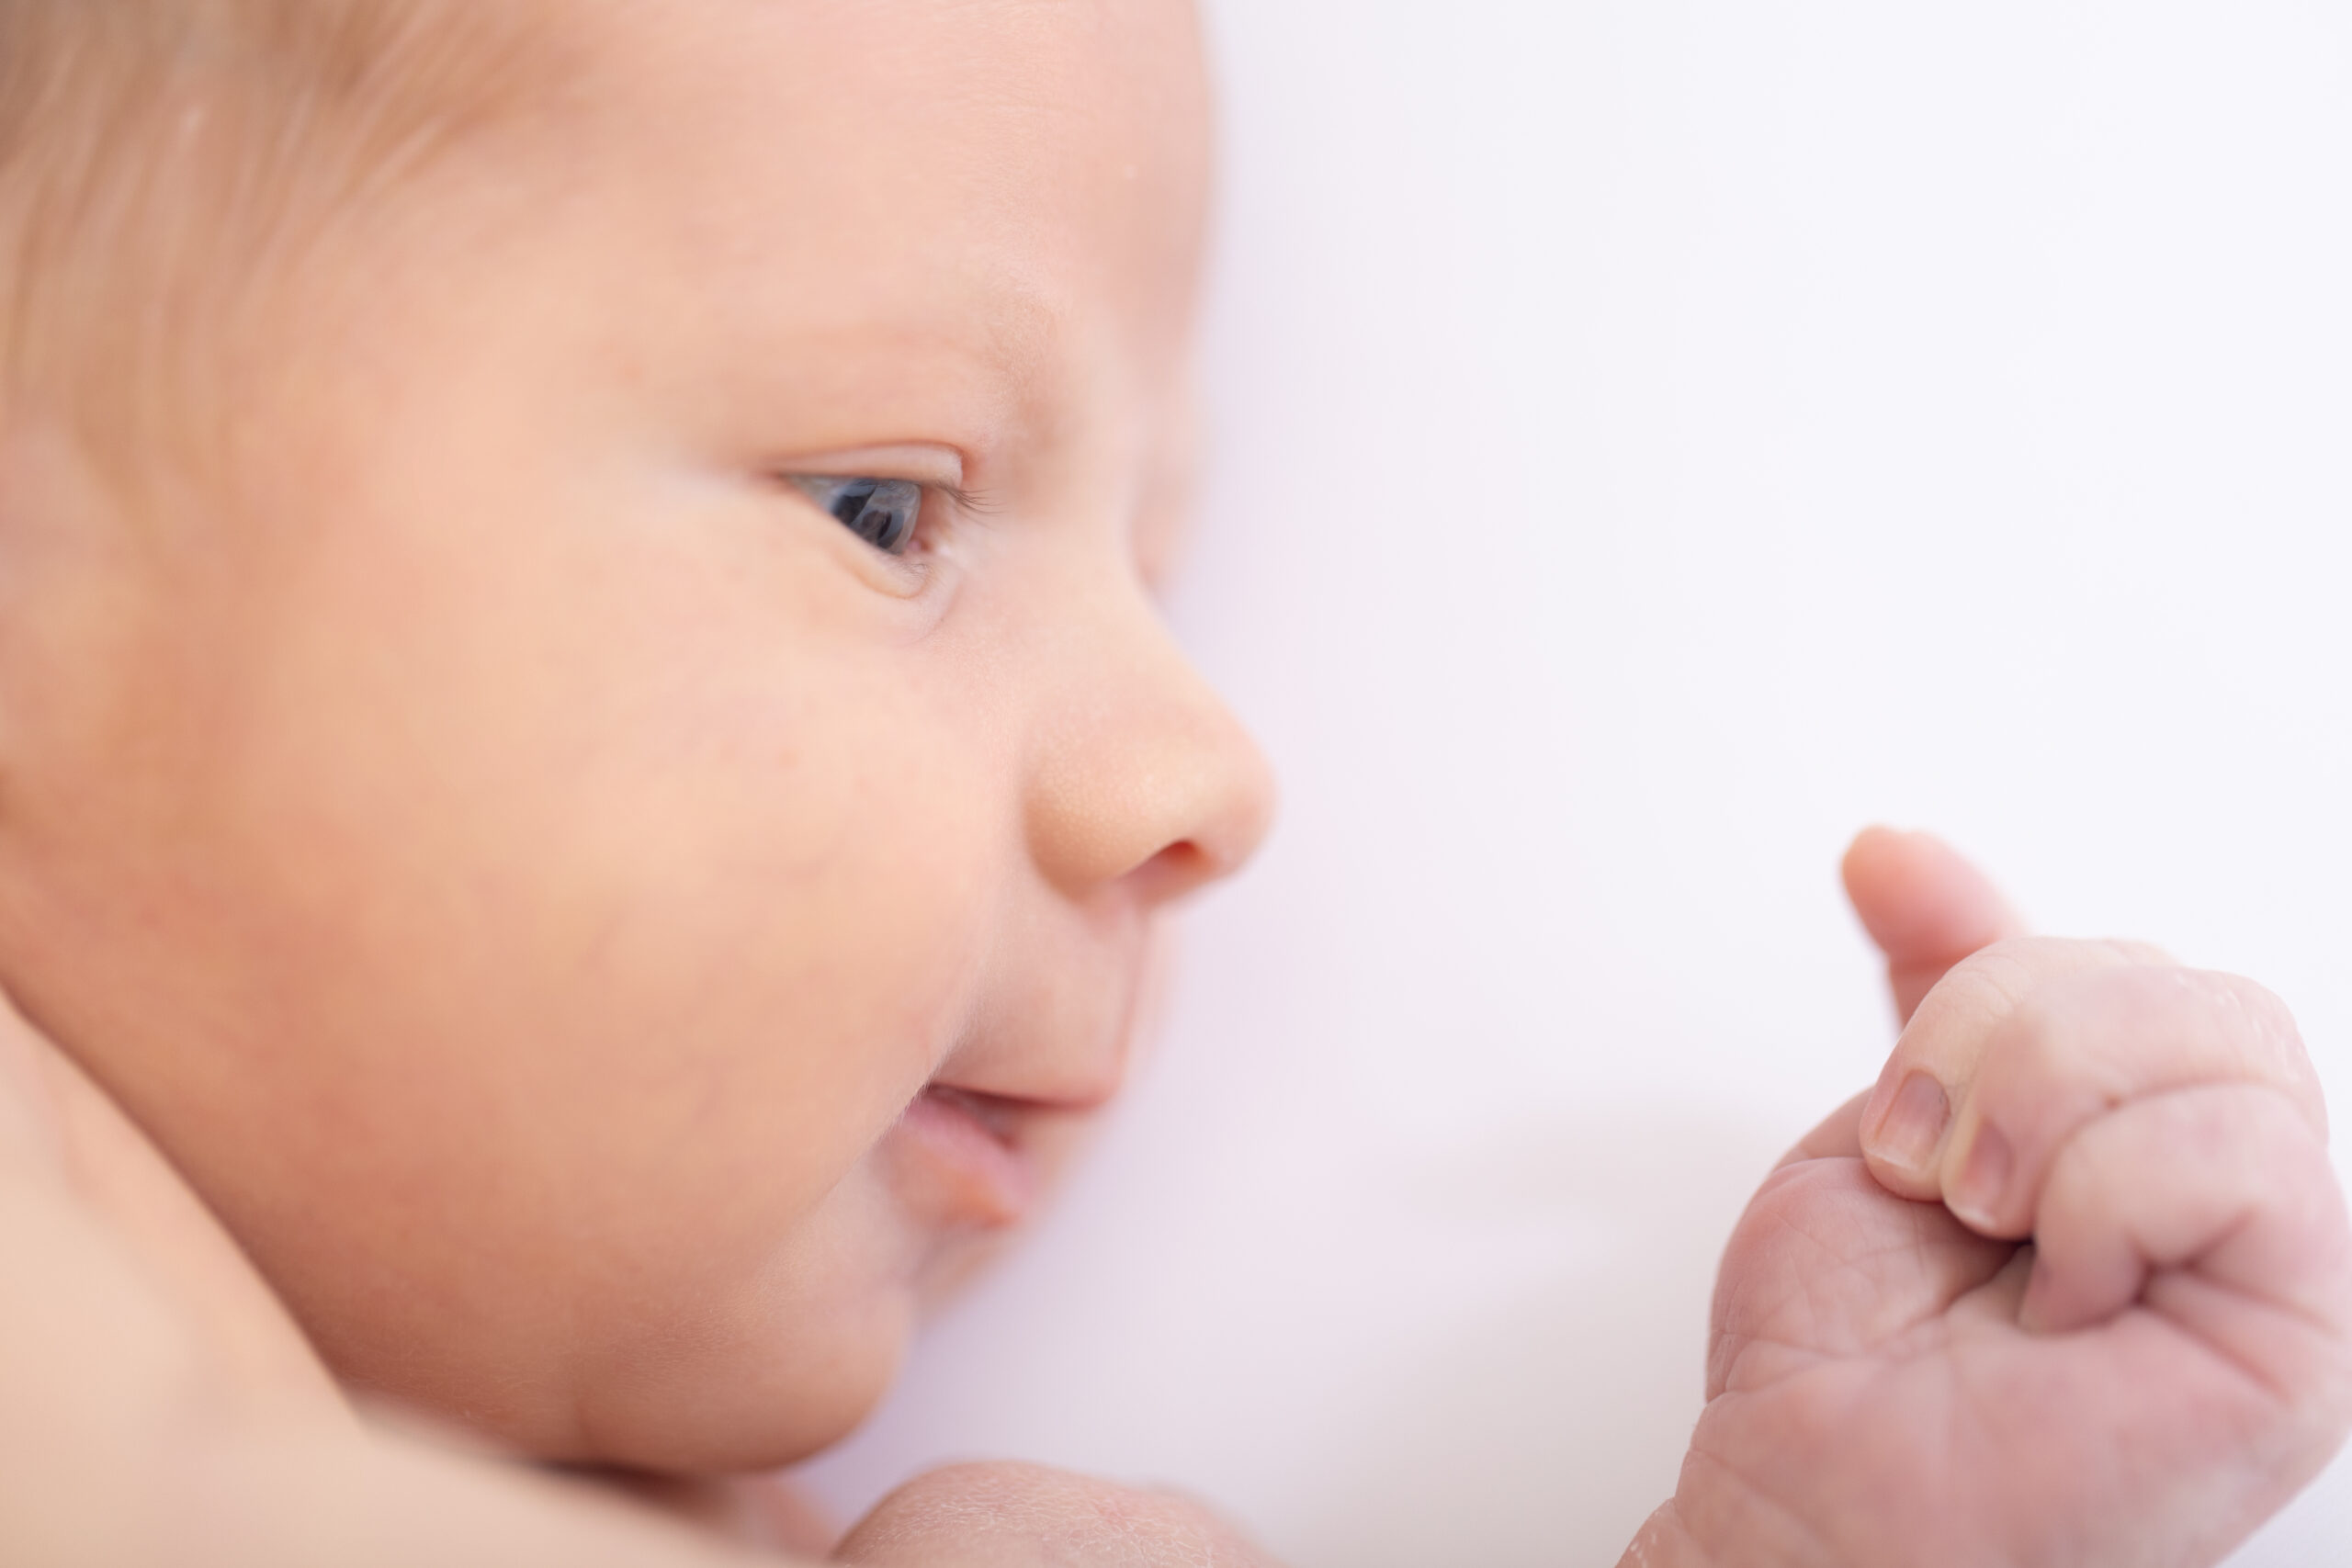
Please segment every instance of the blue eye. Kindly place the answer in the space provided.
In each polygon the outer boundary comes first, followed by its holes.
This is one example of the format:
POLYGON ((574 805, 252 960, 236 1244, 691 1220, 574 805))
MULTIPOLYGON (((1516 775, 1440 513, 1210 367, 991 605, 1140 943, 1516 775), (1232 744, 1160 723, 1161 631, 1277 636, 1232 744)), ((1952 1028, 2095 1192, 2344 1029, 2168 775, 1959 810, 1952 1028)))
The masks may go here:
POLYGON ((868 478, 843 479, 815 476, 794 476, 792 481, 817 504, 867 543, 889 555, 900 555, 911 540, 921 515, 923 495, 922 486, 911 480, 868 478))

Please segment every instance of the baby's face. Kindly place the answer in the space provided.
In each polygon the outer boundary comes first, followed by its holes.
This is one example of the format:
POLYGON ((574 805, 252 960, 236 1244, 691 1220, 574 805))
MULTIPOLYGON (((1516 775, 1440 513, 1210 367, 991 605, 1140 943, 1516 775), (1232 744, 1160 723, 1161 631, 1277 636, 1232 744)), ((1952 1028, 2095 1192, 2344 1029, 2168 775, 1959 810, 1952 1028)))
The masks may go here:
POLYGON ((1026 1206, 1058 1143, 1119 1085, 1155 910, 1250 854, 1271 809, 1261 758, 1167 639, 1149 593, 1182 491, 1185 336, 1205 174, 1203 87, 1190 16, 1181 1, 680 0, 561 8, 584 75, 575 105, 444 175, 347 255, 298 356, 262 355, 243 382, 228 479, 50 552, 55 587, 9 633, 63 675, 17 705, 1 876, 6 985, 122 1100, 220 1213, 341 1371, 548 1455, 673 1468, 741 1468, 795 1458, 842 1434, 886 1385, 921 1297, 1026 1206), (792 476, 913 481, 923 498, 901 554, 887 487, 854 530, 854 495, 792 476))

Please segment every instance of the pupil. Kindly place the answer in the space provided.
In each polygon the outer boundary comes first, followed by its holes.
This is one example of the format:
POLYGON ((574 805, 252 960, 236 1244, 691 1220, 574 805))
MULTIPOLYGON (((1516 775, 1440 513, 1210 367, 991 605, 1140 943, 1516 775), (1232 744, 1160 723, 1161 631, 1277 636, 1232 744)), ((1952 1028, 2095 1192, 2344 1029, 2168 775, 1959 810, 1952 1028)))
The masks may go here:
MULTIPOLYGON (((884 552, 898 554, 910 535, 921 501, 921 487, 910 480, 861 481, 856 482, 864 492, 854 502, 854 516, 848 520, 853 532, 884 552)), ((842 504, 851 504, 846 495, 842 504)))
POLYGON ((845 479, 802 478, 793 481, 854 534, 876 548, 894 555, 900 553, 914 531, 922 501, 922 487, 915 481, 870 478, 845 479))
POLYGON ((880 480, 860 479, 844 483, 835 495, 831 509, 836 519, 858 532, 860 518, 880 485, 880 480))
POLYGON ((869 542, 885 550, 895 550, 902 531, 901 518, 897 510, 887 502, 877 499, 866 504, 853 529, 869 542))

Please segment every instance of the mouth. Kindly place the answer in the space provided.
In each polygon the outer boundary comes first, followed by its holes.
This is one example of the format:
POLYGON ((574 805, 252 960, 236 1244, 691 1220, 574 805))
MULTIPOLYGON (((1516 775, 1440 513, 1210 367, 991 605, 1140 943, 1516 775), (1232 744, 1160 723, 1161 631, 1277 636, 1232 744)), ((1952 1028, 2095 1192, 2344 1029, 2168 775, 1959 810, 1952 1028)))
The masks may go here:
POLYGON ((934 1223, 956 1227, 999 1229, 1018 1224, 1032 1209, 1038 1184, 1036 1161, 1022 1137, 1029 1107, 1024 1102, 933 1083, 910 1103, 888 1136, 909 1199, 934 1223))

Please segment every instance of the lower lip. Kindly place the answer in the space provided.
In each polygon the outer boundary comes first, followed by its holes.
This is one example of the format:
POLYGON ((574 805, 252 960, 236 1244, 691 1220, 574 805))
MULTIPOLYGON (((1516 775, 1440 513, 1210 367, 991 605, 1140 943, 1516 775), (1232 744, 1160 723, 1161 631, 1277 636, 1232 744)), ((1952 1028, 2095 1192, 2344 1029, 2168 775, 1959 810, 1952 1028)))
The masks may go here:
POLYGON ((908 1172, 922 1190, 913 1195, 944 1222, 992 1228, 1014 1224, 1029 1211, 1034 1183, 1030 1163, 1017 1148, 986 1126, 973 1110, 951 1098, 925 1091, 910 1104, 892 1131, 891 1140, 912 1163, 908 1172))

